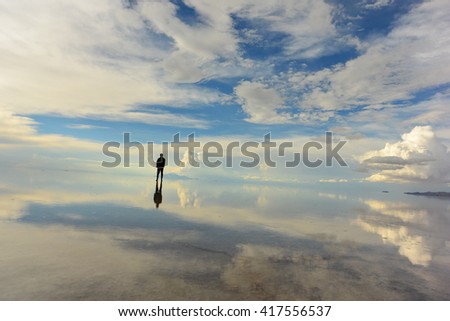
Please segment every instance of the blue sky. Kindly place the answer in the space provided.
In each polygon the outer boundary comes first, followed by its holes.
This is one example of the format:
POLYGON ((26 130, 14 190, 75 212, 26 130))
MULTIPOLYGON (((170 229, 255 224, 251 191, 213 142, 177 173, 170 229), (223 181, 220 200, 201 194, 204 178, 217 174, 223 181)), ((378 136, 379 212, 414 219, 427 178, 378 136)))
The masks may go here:
MULTIPOLYGON (((450 76, 449 2, 444 0, 424 1, 375 0, 338 1, 302 0, 273 1, 237 0, 222 2, 201 0, 153 1, 43 1, 35 2, 19 1, 0 3, 0 120, 3 142, 0 146, 21 155, 20 148, 31 147, 37 155, 58 154, 61 159, 74 156, 54 146, 75 145, 86 160, 98 159, 99 148, 94 147, 106 141, 120 140, 123 132, 130 132, 136 141, 169 141, 177 131, 186 136, 194 131, 199 138, 226 141, 237 137, 260 139, 268 132, 278 139, 303 142, 332 130, 338 138, 348 140, 346 155, 356 167, 340 176, 383 182, 422 182, 448 185, 450 178, 448 168, 450 135, 448 105, 450 98, 450 76)), ((335 179, 320 173, 317 179, 335 179)))

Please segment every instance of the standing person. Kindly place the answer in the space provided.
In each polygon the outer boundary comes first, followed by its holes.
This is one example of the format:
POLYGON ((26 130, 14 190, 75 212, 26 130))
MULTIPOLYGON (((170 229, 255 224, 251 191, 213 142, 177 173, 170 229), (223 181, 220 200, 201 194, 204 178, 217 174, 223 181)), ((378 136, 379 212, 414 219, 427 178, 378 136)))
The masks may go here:
POLYGON ((163 172, 165 165, 165 158, 164 158, 162 153, 161 153, 159 158, 158 158, 156 163, 157 169, 157 176, 156 181, 158 181, 159 175, 161 172, 161 182, 163 179, 163 172))

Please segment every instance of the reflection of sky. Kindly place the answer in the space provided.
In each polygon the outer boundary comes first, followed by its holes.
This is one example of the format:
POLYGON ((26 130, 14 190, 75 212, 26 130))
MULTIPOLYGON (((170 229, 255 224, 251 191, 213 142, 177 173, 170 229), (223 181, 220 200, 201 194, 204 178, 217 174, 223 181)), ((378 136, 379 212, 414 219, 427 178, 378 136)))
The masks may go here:
POLYGON ((155 186, 153 175, 139 176, 108 175, 93 172, 27 170, 6 172, 0 188, 0 246, 3 256, 0 265, 1 299, 330 299, 449 299, 450 294, 441 281, 449 272, 449 229, 448 202, 399 194, 371 193, 370 197, 364 197, 364 193, 343 190, 336 194, 321 187, 242 182, 220 182, 197 179, 176 180, 168 176, 162 186, 163 201, 157 210, 153 201, 155 186))
POLYGON ((357 220, 357 224, 365 230, 379 235, 385 244, 393 244, 399 248, 399 253, 407 258, 412 264, 416 265, 429 266, 432 260, 433 252, 438 252, 441 248, 445 248, 445 242, 447 238, 448 218, 448 202, 439 200, 421 199, 417 202, 408 203, 404 202, 369 200, 363 201, 369 208, 366 214, 360 215, 357 220))

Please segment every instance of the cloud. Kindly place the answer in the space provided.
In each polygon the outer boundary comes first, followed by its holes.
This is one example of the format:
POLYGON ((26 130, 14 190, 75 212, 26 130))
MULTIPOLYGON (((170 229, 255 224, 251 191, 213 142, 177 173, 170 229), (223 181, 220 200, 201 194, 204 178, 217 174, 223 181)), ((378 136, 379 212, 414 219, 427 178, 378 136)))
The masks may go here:
POLYGON ((239 17, 258 21, 262 21, 266 30, 283 34, 289 36, 283 44, 284 55, 294 55, 305 58, 317 57, 335 50, 331 44, 332 42, 335 46, 335 38, 339 34, 333 23, 333 15, 332 17, 333 6, 323 1, 306 0, 304 1, 278 1, 273 0, 262 3, 259 1, 241 1, 244 5, 238 13, 239 17))
POLYGON ((277 89, 260 82, 243 81, 235 88, 235 92, 239 101, 241 102, 243 111, 250 117, 245 120, 254 123, 276 124, 289 123, 303 123, 310 124, 327 121, 335 115, 332 111, 310 110, 303 113, 297 109, 293 109, 286 105, 284 99, 277 89))
MULTIPOLYGON (((240 44, 248 39, 261 39, 266 42, 270 40, 267 33, 279 33, 286 37, 280 44, 285 55, 297 55, 301 57, 316 57, 328 53, 335 49, 329 44, 334 42, 335 38, 338 33, 333 23, 333 6, 323 1, 306 0, 302 1, 289 0, 281 1, 270 0, 262 2, 255 0, 236 0, 224 2, 213 2, 202 0, 189 0, 185 3, 195 9, 201 18, 197 26, 188 26, 195 31, 206 31, 204 39, 192 39, 183 34, 177 42, 181 48, 197 52, 205 48, 208 54, 214 53, 218 55, 236 54, 240 44), (234 29, 234 23, 233 16, 246 21, 248 26, 244 33, 252 36, 248 37, 238 37, 238 33, 234 29), (189 47, 201 41, 201 44, 192 49, 189 47), (221 39, 215 39, 220 35, 221 39)), ((181 34, 175 32, 175 38, 181 34)), ((174 25, 169 29, 177 29, 174 25)))
MULTIPOLYGON (((103 154, 102 153, 103 142, 90 139, 83 139, 60 134, 40 134, 37 128, 41 125, 28 117, 20 116, 0 110, 0 162, 5 170, 1 175, 3 180, 7 180, 8 175, 12 180, 9 184, 16 184, 15 180, 26 180, 27 175, 34 177, 33 170, 46 175, 59 175, 64 172, 85 172, 90 173, 102 171, 101 163, 103 154), (25 173, 22 175, 16 175, 21 172, 25 173)), ((27 187, 26 182, 21 188, 27 187)))
POLYGON ((380 170, 368 178, 369 181, 391 181, 395 182, 418 181, 442 183, 450 183, 450 154, 447 148, 435 135, 431 126, 417 126, 409 132, 402 135, 402 140, 395 143, 387 143, 383 149, 368 152, 358 158, 361 164, 370 169, 380 170))
POLYGON ((0 34, 1 57, 0 62, 0 109, 25 115, 47 114, 114 121, 124 121, 206 128, 206 122, 187 115, 178 115, 174 109, 154 109, 151 105, 160 105, 182 107, 191 107, 195 104, 205 104, 221 101, 222 95, 206 88, 179 86, 164 80, 164 70, 161 63, 173 50, 170 40, 148 27, 144 13, 137 10, 124 8, 121 1, 110 1, 100 0, 95 3, 63 1, 45 1, 38 3, 31 3, 21 0, 0 5, 0 27, 8 32, 0 34))
MULTIPOLYGON (((197 106, 240 103, 248 122, 260 124, 317 124, 334 121, 342 123, 361 120, 369 123, 368 131, 380 125, 373 121, 373 113, 366 117, 362 108, 376 109, 378 119, 390 121, 401 114, 391 111, 400 101, 413 99, 422 91, 449 83, 450 43, 445 33, 450 27, 445 15, 448 3, 438 0, 421 3, 393 23, 391 32, 361 41, 347 33, 348 29, 340 28, 335 15, 340 6, 324 1, 275 1, 237 0, 222 2, 199 0, 183 1, 194 13, 192 20, 182 16, 179 5, 168 1, 114 1, 99 0, 95 3, 43 0, 39 4, 19 0, 0 4, 0 28, 7 31, 0 35, 0 110, 23 116, 50 114, 59 116, 198 128, 210 128, 212 114, 198 112, 197 106), (313 71, 300 62, 319 61, 320 57, 334 53, 349 46, 358 50, 357 57, 346 62, 313 71), (234 93, 222 93, 220 87, 214 89, 207 84, 207 80, 218 80, 234 87, 234 93), (287 61, 293 61, 299 69, 285 69, 287 61), (343 116, 342 111, 356 109, 354 113, 343 116)), ((428 103, 406 106, 408 118, 417 125, 444 123, 446 96, 436 97, 428 103)), ((390 1, 364 1, 362 5, 377 7, 388 5, 390 1)))
MULTIPOLYGON (((178 6, 169 1, 142 1, 132 2, 99 0, 94 3, 46 0, 36 3, 19 0, 0 4, 0 29, 8 31, 0 35, 0 70, 0 109, 25 115, 51 114, 60 116, 203 128, 208 127, 208 122, 196 117, 178 113, 173 107, 191 108, 198 105, 221 104, 229 100, 226 94, 201 86, 189 85, 205 79, 229 77, 251 77, 260 73, 269 74, 272 70, 271 63, 244 58, 242 44, 246 41, 236 28, 236 17, 249 22, 249 31, 256 33, 260 29, 263 39, 269 33, 280 33, 289 40, 280 43, 284 54, 305 57, 318 57, 337 47, 330 45, 337 34, 332 21, 332 6, 322 1, 271 1, 239 0, 221 3, 201 0, 184 1, 195 12, 198 20, 189 23, 180 15, 178 6)), ((249 118, 253 123, 263 120, 256 115, 249 118)))
POLYGON ((289 118, 284 115, 276 112, 282 108, 283 101, 274 88, 268 88, 261 83, 245 81, 239 84, 235 89, 236 95, 242 102, 243 111, 251 117, 247 119, 249 122, 262 123, 266 122, 269 123, 280 123, 284 122, 289 118))
MULTIPOLYGON (((444 109, 436 107, 433 103, 421 104, 414 99, 426 90, 435 90, 439 86, 446 86, 450 80, 450 41, 444 31, 450 29, 450 22, 444 13, 448 8, 448 2, 439 0, 425 2, 415 6, 393 23, 391 31, 386 35, 373 36, 359 42, 358 56, 345 62, 332 65, 316 71, 302 70, 290 70, 271 75, 257 82, 267 89, 276 91, 271 96, 283 101, 283 105, 289 113, 281 114, 279 106, 273 105, 271 110, 264 103, 264 113, 253 108, 249 109, 247 105, 242 105, 245 111, 263 114, 276 121, 314 123, 326 122, 334 118, 341 123, 361 119, 358 114, 373 110, 366 122, 372 124, 373 115, 380 115, 390 122, 393 115, 399 123, 407 113, 417 113, 423 107, 422 113, 413 120, 419 122, 432 122, 439 121, 439 117, 445 115, 444 109), (354 110, 351 114, 341 117, 338 112, 354 110)), ((264 123, 267 119, 255 117, 249 117, 249 121, 264 123)), ((377 6, 385 2, 376 2, 377 6)))
POLYGON ((428 99, 414 105, 407 110, 408 114, 406 114, 403 123, 407 124, 428 125, 439 126, 445 128, 450 121, 450 113, 448 113, 448 107, 450 104, 450 91, 448 90, 439 93, 434 95, 428 99))
POLYGON ((235 53, 237 49, 237 39, 231 31, 233 28, 233 22, 228 12, 219 6, 201 1, 193 1, 187 2, 194 7, 201 16, 202 22, 194 25, 190 25, 182 21, 176 17, 177 6, 172 3, 164 1, 149 1, 139 3, 140 10, 152 26, 159 32, 164 34, 172 39, 177 49, 182 52, 188 52, 205 59, 211 59, 217 56, 224 56, 235 53), (215 15, 211 14, 211 9, 215 15))
POLYGON ((31 135, 35 134, 35 130, 33 126, 37 124, 32 118, 22 116, 14 115, 12 112, 0 110, 0 133, 2 136, 2 138, 6 138, 8 136, 14 136, 31 135))
POLYGON ((361 3, 361 4, 363 8, 368 9, 379 9, 390 5, 395 1, 393 0, 366 0, 361 3))
POLYGON ((68 127, 66 128, 77 129, 103 129, 108 127, 92 125, 82 124, 71 124, 66 126, 68 127))
POLYGON ((25 146, 33 146, 37 148, 43 148, 49 151, 52 149, 74 150, 97 151, 101 150, 101 144, 95 141, 83 140, 68 136, 56 134, 39 134, 36 128, 37 123, 29 117, 19 116, 7 111, 0 110, 0 134, 2 137, 2 144, 0 144, 0 148, 22 148, 25 146))
POLYGON ((450 41, 443 32, 450 27, 450 22, 446 17, 444 13, 448 7, 448 2, 437 0, 425 2, 415 7, 407 14, 401 17, 395 24, 393 29, 386 37, 373 40, 365 44, 365 50, 360 56, 341 65, 306 76, 302 84, 326 84, 310 91, 303 101, 305 106, 313 106, 328 109, 346 109, 355 106, 371 105, 375 106, 406 99, 412 98, 417 91, 448 83, 450 70, 442 70, 443 66, 449 66, 450 41))

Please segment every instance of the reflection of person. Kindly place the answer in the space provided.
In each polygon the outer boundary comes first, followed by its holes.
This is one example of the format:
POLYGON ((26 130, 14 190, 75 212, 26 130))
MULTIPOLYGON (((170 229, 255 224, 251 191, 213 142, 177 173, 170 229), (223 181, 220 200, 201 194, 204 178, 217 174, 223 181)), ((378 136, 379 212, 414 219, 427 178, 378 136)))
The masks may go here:
POLYGON ((156 163, 157 171, 157 176, 156 181, 158 181, 159 175, 161 172, 161 181, 163 178, 163 173, 165 165, 165 158, 164 158, 162 153, 161 153, 159 158, 158 158, 156 163))
POLYGON ((158 182, 156 182, 156 184, 154 196, 153 199, 156 207, 157 209, 162 202, 162 179, 159 188, 158 187, 158 182))

